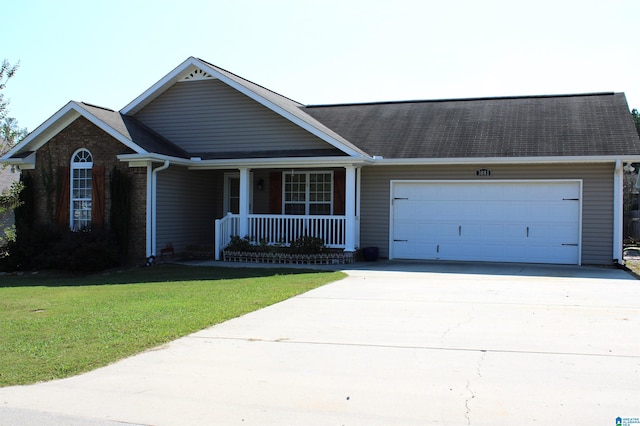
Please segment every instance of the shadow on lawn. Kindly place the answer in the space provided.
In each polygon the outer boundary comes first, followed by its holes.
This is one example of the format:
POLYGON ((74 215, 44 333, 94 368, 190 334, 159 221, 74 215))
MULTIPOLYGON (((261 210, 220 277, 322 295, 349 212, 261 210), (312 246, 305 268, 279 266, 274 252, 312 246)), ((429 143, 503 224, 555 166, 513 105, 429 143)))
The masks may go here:
POLYGON ((161 264, 149 268, 141 267, 130 267, 111 270, 95 274, 85 275, 74 274, 57 271, 25 272, 21 275, 15 274, 0 275, 0 287, 18 287, 41 286, 49 287, 74 286, 114 285, 144 283, 184 281, 217 280, 270 277, 271 276, 316 273, 330 273, 330 272, 307 269, 269 268, 242 268, 195 266, 191 266, 171 264, 161 264))

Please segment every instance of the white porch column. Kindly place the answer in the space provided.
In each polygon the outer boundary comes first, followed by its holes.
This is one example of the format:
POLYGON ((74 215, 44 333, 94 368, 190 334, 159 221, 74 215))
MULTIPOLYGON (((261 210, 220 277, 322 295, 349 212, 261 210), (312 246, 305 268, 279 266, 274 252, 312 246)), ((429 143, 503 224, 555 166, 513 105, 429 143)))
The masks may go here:
POLYGON ((240 170, 239 215, 239 237, 243 238, 249 234, 249 229, 248 216, 250 212, 250 193, 251 195, 250 186, 251 185, 250 178, 250 170, 247 168, 241 168, 240 170))
POLYGON ((614 184, 613 199, 614 203, 613 238, 613 260, 622 265, 623 257, 623 194, 623 183, 624 179, 623 174, 623 165, 621 160, 617 160, 615 165, 614 174, 614 184))
POLYGON ((355 166, 345 166, 346 171, 345 186, 345 212, 346 220, 345 251, 355 251, 356 237, 356 195, 356 170, 355 166))
POLYGON ((355 246, 359 248, 361 247, 360 238, 360 228, 361 206, 361 176, 362 168, 357 166, 356 171, 356 196, 355 209, 356 221, 355 223, 356 229, 355 246))

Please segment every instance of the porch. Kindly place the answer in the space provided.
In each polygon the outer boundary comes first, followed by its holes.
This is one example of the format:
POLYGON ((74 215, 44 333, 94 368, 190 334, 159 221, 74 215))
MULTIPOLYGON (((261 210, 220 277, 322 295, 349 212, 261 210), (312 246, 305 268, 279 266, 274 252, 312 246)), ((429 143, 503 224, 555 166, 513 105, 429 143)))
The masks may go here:
POLYGON ((255 245, 264 242, 274 245, 286 245, 303 236, 320 237, 326 247, 354 252, 359 245, 359 217, 360 205, 359 194, 360 168, 352 165, 342 165, 333 161, 310 167, 270 167, 199 169, 172 166, 157 174, 156 225, 150 234, 153 238, 151 245, 157 253, 169 243, 179 252, 189 247, 208 246, 214 250, 214 259, 221 259, 221 254, 233 236, 248 237, 255 245))
POLYGON ((216 261, 220 259, 222 250, 229 244, 233 236, 246 237, 255 244, 266 243, 270 245, 287 245, 301 237, 308 236, 322 239, 326 247, 353 252, 359 245, 359 169, 353 166, 347 166, 343 169, 301 170, 267 170, 260 172, 240 168, 237 175, 227 173, 225 180, 225 216, 215 221, 214 232, 214 249, 216 261), (260 203, 253 189, 258 188, 258 194, 268 186, 268 204, 260 203), (235 181, 237 188, 232 187, 235 181))

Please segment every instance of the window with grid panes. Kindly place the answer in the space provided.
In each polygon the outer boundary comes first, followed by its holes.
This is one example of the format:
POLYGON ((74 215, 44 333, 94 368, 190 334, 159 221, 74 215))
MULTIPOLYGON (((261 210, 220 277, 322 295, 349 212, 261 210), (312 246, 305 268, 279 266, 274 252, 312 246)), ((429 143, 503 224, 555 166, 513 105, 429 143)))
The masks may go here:
POLYGON ((71 194, 70 201, 71 203, 70 226, 72 230, 76 231, 90 228, 91 224, 92 200, 92 173, 93 161, 91 153, 85 149, 80 149, 73 155, 71 163, 71 194))
POLYGON ((283 182, 284 189, 283 193, 284 213, 292 215, 328 215, 332 214, 333 181, 333 176, 332 172, 285 172, 283 182))

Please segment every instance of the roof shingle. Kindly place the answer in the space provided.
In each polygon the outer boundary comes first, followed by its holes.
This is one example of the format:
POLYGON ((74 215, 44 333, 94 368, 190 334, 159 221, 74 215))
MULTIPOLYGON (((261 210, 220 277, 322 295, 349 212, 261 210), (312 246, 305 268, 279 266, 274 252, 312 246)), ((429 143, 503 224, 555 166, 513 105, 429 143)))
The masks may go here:
POLYGON ((597 94, 469 99, 433 101, 420 101, 314 106, 305 107, 304 111, 371 155, 402 159, 417 158, 534 157, 629 155, 640 155, 640 143, 623 93, 599 93, 597 94))

